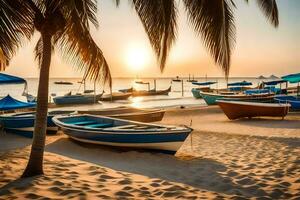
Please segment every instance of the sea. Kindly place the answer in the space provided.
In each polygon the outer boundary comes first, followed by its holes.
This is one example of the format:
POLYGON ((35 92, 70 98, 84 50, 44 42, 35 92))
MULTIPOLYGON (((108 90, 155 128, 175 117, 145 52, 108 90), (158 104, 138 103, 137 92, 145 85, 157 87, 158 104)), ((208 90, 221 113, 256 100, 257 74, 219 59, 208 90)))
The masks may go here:
MULTIPOLYGON (((194 99, 190 89, 197 87, 190 82, 187 82, 188 78, 183 78, 183 88, 182 86, 182 82, 172 82, 173 78, 144 78, 138 80, 145 82, 149 82, 150 89, 154 89, 154 79, 156 82, 156 89, 161 90, 166 89, 171 85, 171 92, 167 95, 140 97, 131 97, 127 100, 123 100, 112 102, 100 102, 96 105, 89 106, 93 108, 109 108, 121 106, 130 106, 142 108, 156 108, 179 107, 206 106, 205 102, 201 99, 194 99)), ((66 93, 71 92, 74 94, 82 92, 85 86, 81 83, 81 78, 51 78, 49 85, 49 101, 53 102, 53 97, 65 95, 66 93), (67 81, 73 83, 72 85, 59 85, 54 83, 57 81, 67 81)), ((148 85, 138 84, 136 83, 134 78, 113 78, 112 87, 113 92, 123 89, 133 87, 138 90, 148 90, 148 85)), ((24 90, 24 84, 14 84, 10 85, 0 85, 0 97, 4 97, 8 94, 17 99, 22 101, 26 101, 26 98, 22 94, 24 90)), ((227 83, 224 77, 205 77, 200 78, 195 78, 198 82, 213 81, 218 82, 210 87, 212 88, 220 89, 225 88, 227 83)), ((26 78, 27 84, 27 89, 29 94, 36 96, 38 87, 38 78, 26 78)), ((254 88, 256 86, 262 81, 270 80, 272 79, 266 79, 262 80, 257 78, 249 77, 235 77, 229 79, 228 82, 248 81, 252 82, 254 88)), ((93 90, 95 86, 97 95, 104 90, 106 94, 111 92, 108 86, 103 87, 99 84, 96 84, 86 81, 85 88, 93 90)))

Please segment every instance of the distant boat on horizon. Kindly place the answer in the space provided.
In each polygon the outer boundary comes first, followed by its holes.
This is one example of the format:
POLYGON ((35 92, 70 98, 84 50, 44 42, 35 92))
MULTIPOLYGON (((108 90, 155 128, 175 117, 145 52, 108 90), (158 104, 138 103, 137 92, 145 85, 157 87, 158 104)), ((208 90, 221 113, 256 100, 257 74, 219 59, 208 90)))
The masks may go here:
POLYGON ((73 85, 73 83, 72 82, 64 81, 55 81, 54 84, 67 85, 73 85))

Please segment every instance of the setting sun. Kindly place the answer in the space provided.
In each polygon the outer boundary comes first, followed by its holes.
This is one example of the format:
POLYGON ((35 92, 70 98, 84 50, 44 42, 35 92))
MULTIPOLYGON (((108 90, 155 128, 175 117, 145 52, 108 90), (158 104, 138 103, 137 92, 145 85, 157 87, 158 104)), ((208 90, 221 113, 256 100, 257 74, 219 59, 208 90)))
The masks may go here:
POLYGON ((149 59, 149 54, 145 48, 137 46, 132 46, 128 48, 126 55, 126 62, 128 66, 131 70, 138 71, 144 68, 146 65, 149 59))

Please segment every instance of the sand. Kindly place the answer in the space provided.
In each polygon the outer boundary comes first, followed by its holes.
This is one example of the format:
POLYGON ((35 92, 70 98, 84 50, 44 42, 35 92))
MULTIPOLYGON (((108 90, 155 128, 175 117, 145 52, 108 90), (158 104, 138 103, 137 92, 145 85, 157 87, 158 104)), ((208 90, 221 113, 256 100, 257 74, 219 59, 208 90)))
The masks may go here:
POLYGON ((11 134, 0 135, 0 199, 144 199, 247 199, 251 198, 262 199, 300 199, 300 115, 294 114, 287 117, 285 121, 263 118, 252 120, 242 120, 231 122, 216 108, 194 108, 192 109, 174 110, 168 111, 162 123, 171 124, 189 124, 192 118, 193 134, 187 140, 175 156, 147 151, 140 151, 119 149, 94 145, 88 145, 74 142, 61 133, 55 136, 48 136, 44 163, 45 175, 26 179, 18 179, 27 162, 31 140, 11 134))

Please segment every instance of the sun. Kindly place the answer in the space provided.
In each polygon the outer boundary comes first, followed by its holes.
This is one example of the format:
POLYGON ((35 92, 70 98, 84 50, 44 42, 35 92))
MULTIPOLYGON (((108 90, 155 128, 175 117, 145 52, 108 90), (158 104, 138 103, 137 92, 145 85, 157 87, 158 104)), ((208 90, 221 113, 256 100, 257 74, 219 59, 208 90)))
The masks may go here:
POLYGON ((145 67, 147 63, 149 58, 149 54, 147 51, 147 49, 139 46, 132 46, 128 48, 126 52, 126 62, 127 64, 130 69, 136 71, 140 71, 145 68, 145 67))

